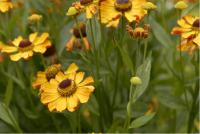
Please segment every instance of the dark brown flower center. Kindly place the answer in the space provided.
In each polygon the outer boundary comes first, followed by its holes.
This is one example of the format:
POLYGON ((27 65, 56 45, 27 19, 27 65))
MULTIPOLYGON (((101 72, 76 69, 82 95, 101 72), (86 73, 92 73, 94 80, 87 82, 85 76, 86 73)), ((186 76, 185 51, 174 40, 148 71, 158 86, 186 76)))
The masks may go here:
POLYGON ((87 5, 93 2, 93 0, 80 0, 80 4, 83 5, 87 5))
POLYGON ((59 83, 57 91, 58 91, 61 96, 65 96, 66 97, 70 96, 74 94, 76 90, 76 86, 73 80, 69 79, 67 79, 63 80, 63 81, 59 83))
POLYGON ((86 31, 86 25, 83 23, 79 23, 78 25, 74 26, 73 31, 73 35, 77 38, 81 38, 81 34, 84 38, 85 37, 87 36, 86 31))
POLYGON ((25 48, 29 46, 31 46, 31 44, 32 44, 29 40, 25 39, 21 41, 19 45, 20 48, 25 48))
POLYGON ((118 11, 122 12, 129 11, 132 7, 132 2, 129 0, 116 0, 115 3, 115 9, 118 11))
POLYGON ((193 23, 193 27, 197 27, 198 29, 200 26, 200 19, 196 19, 193 23))
POLYGON ((46 79, 49 81, 54 78, 55 78, 56 74, 60 71, 60 68, 54 65, 53 65, 49 67, 48 66, 46 73, 46 79))
POLYGON ((72 82, 70 79, 65 79, 67 80, 63 80, 59 85, 59 88, 62 89, 64 89, 70 86, 72 82))

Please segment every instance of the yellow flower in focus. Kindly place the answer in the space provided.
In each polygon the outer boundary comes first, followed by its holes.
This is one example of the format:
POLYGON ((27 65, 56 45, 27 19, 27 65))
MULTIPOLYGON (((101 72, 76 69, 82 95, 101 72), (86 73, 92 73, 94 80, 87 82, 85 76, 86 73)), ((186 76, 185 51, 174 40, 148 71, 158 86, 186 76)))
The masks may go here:
POLYGON ((37 76, 36 79, 32 84, 33 88, 36 89, 40 89, 41 85, 45 83, 50 81, 50 80, 55 78, 56 74, 60 71, 61 71, 61 65, 59 64, 56 64, 49 66, 45 71, 41 71, 37 72, 37 76))
POLYGON ((41 87, 42 92, 41 93, 41 102, 46 105, 47 105, 50 111, 56 111, 61 112, 67 109, 68 111, 72 112, 76 110, 78 107, 80 102, 81 103, 85 103, 88 101, 91 94, 94 90, 94 86, 92 86, 92 85, 94 81, 92 77, 88 77, 84 79, 84 72, 75 72, 76 68, 72 68, 69 70, 75 73, 60 72, 56 75, 55 79, 51 79, 50 82, 43 84, 41 87))
POLYGON ((147 14, 147 10, 143 8, 147 1, 145 0, 102 0, 98 3, 100 3, 100 18, 101 22, 107 25, 107 27, 117 27, 119 23, 121 16, 125 16, 125 17, 129 22, 133 22, 134 21, 138 22, 147 14))
POLYGON ((84 45, 84 49, 87 50, 89 50, 91 45, 90 45, 89 41, 87 37, 86 30, 86 25, 83 23, 81 22, 79 23, 73 27, 72 32, 73 35, 70 39, 66 44, 66 49, 67 51, 71 51, 74 49, 72 48, 77 48, 81 49, 83 48, 82 46, 84 45), (83 45, 82 44, 83 42, 83 45))
POLYGON ((94 16, 98 9, 97 6, 98 8, 98 0, 80 0, 80 2, 76 2, 72 4, 72 7, 70 7, 67 13, 68 17, 69 16, 73 15, 71 14, 76 15, 81 12, 85 12, 87 20, 88 19, 90 19, 94 16), (75 8, 76 10, 73 9, 75 8))
POLYGON ((0 0, 0 12, 3 12, 4 13, 8 11, 13 8, 13 4, 12 4, 11 0, 0 0))
POLYGON ((199 48, 200 46, 200 18, 194 16, 188 15, 183 17, 179 20, 178 21, 178 25, 181 27, 174 27, 172 30, 171 34, 176 35, 180 35, 181 37, 181 43, 178 47, 178 50, 184 51, 188 51, 190 53, 194 51, 194 50, 199 48))
POLYGON ((31 34, 30 34, 28 39, 24 39, 20 36, 13 40, 11 45, 9 46, 7 45, 3 47, 2 52, 10 54, 10 57, 12 61, 17 61, 21 59, 21 58, 26 59, 30 59, 28 58, 32 57, 34 52, 41 53, 43 54, 47 49, 47 48, 51 46, 51 43, 49 39, 49 34, 47 33, 43 33, 40 35, 37 34, 39 33, 33 33, 31 34))
POLYGON ((28 17, 29 22, 38 22, 42 19, 42 15, 36 14, 32 14, 32 15, 28 17))

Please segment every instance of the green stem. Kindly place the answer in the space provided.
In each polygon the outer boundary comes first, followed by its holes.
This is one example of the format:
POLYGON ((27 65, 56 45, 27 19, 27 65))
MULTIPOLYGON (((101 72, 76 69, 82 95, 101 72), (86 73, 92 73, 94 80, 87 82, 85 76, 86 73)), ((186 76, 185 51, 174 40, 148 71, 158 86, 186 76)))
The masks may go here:
MULTIPOLYGON (((187 132, 190 133, 192 132, 193 124, 194 124, 194 120, 198 110, 198 105, 195 104, 198 104, 199 91, 200 85, 200 81, 198 80, 197 79, 195 86, 195 90, 193 94, 193 100, 191 109, 189 114, 188 127, 187 132)), ((195 66, 195 71, 197 75, 198 78, 200 75, 199 62, 200 64, 200 52, 198 49, 197 60, 197 66, 195 66)))

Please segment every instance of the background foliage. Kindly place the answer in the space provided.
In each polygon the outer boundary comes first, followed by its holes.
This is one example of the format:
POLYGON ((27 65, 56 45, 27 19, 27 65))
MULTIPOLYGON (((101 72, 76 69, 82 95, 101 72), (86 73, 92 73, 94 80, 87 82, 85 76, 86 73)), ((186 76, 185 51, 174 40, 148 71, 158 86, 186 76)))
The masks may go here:
MULTIPOLYGON (((171 30, 176 24, 178 17, 178 12, 174 9, 172 0, 155 0, 153 1, 158 7, 156 11, 152 12, 144 21, 151 24, 151 33, 148 39, 148 57, 143 65, 137 70, 137 74, 142 77, 144 87, 138 87, 134 90, 131 107, 127 105, 129 98, 131 72, 136 57, 135 50, 136 41, 131 39, 129 35, 125 32, 125 24, 116 30, 106 28, 98 23, 97 19, 92 19, 92 25, 95 36, 97 59, 90 54, 85 55, 83 51, 77 50, 70 53, 65 51, 65 44, 71 36, 70 31, 74 23, 73 18, 65 16, 66 12, 73 0, 15 0, 14 2, 18 7, 7 14, 0 14, 0 40, 6 42, 10 41, 19 35, 26 36, 33 31, 31 24, 28 23, 27 19, 30 14, 34 12, 42 15, 43 19, 39 25, 37 30, 43 32, 49 32, 52 42, 56 49, 56 54, 58 61, 66 68, 70 63, 74 62, 78 64, 80 68, 88 74, 95 76, 95 85, 96 89, 88 103, 81 105, 80 109, 73 113, 68 112, 58 113, 50 113, 46 107, 41 104, 37 91, 32 89, 31 84, 37 71, 44 69, 43 63, 40 55, 34 56, 31 62, 21 60, 17 63, 11 62, 9 58, 5 58, 0 64, 0 132, 77 132, 78 127, 83 132, 126 132, 123 125, 126 118, 127 108, 132 119, 138 118, 129 125, 133 128, 128 131, 133 132, 186 132, 188 124, 189 108, 192 104, 192 97, 189 92, 194 85, 195 81, 199 80, 199 76, 195 74, 193 65, 191 58, 188 54, 184 53, 183 66, 186 80, 184 82, 179 80, 180 74, 180 70, 179 53, 175 50, 178 43, 178 38, 170 35, 171 30), (148 109, 148 105, 153 104, 155 105, 153 114, 143 116, 148 109), (183 93, 186 86, 189 104, 186 103, 183 93), (79 127, 77 112, 81 112, 80 125, 79 127), (99 69, 99 74, 97 75, 97 68, 97 64, 99 69), (115 42, 115 38, 122 40, 115 42)), ((198 15, 199 7, 199 3, 189 4, 189 8, 182 13, 183 15, 189 13, 198 15)), ((79 20, 86 21, 88 27, 87 31, 90 42, 92 42, 89 23, 83 16, 79 16, 79 20)), ((47 64, 51 63, 52 57, 45 57, 47 64)), ((192 122, 193 128, 193 132, 198 132, 198 128, 192 122)), ((145 43, 141 42, 141 50, 143 51, 145 43)), ((199 114, 194 120, 198 123, 199 114)), ((200 113, 197 109, 196 113, 200 113)))

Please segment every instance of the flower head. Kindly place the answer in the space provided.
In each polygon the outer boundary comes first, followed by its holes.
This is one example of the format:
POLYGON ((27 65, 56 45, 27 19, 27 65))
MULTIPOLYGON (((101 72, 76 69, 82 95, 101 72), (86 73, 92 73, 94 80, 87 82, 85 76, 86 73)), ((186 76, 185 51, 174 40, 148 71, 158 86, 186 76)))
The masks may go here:
POLYGON ((72 51, 74 47, 75 48, 79 48, 79 49, 83 48, 82 46, 82 42, 84 45, 84 49, 87 50, 91 49, 90 48, 90 44, 88 38, 87 40, 86 25, 84 23, 80 22, 81 23, 76 24, 73 28, 71 32, 72 32, 73 35, 69 41, 67 42, 66 47, 67 51, 72 51))
MULTIPOLYGON (((71 112, 75 111, 78 107, 80 102, 81 103, 85 103, 88 101, 91 94, 94 90, 94 86, 92 86, 92 84, 94 81, 92 77, 88 77, 84 79, 84 72, 77 72, 77 71, 70 73, 66 71, 67 72, 60 72, 56 75, 55 79, 51 79, 50 82, 48 82, 42 85, 41 88, 42 89, 41 96, 41 102, 46 105, 47 105, 50 111, 56 111, 61 112, 67 109, 68 110, 71 112)), ((68 71, 76 70, 76 68, 70 68, 72 69, 68 69, 68 71)))
POLYGON ((171 34, 176 35, 180 35, 181 37, 181 43, 178 47, 178 50, 184 51, 188 51, 190 53, 194 51, 194 50, 199 48, 200 46, 200 18, 194 16, 188 15, 183 17, 179 20, 178 21, 178 25, 181 27, 174 27, 172 30, 171 34))
POLYGON ((109 27, 111 26, 113 27, 117 27, 119 23, 121 16, 125 16, 125 18, 130 22, 134 22, 132 21, 138 22, 147 14, 147 10, 143 8, 147 1, 145 0, 102 0, 99 2, 100 6, 100 18, 101 22, 105 24, 109 27))
POLYGON ((43 84, 50 81, 50 80, 55 78, 56 74, 61 71, 61 65, 59 64, 55 64, 50 66, 44 71, 41 71, 37 72, 36 80, 32 83, 33 88, 38 89, 40 89, 42 84, 43 84))
POLYGON ((136 27, 134 30, 131 26, 127 25, 126 28, 127 32, 129 33, 131 37, 138 39, 143 39, 148 38, 150 25, 149 24, 145 24, 144 27, 145 28, 140 27, 136 27))
POLYGON ((174 7, 177 9, 178 9, 182 10, 187 8, 189 6, 185 3, 187 2, 182 1, 178 1, 175 5, 174 7))
POLYGON ((17 61, 21 59, 21 58, 26 59, 28 59, 33 56, 33 52, 44 53, 47 49, 47 48, 51 46, 51 43, 48 38, 49 38, 49 34, 47 33, 43 33, 40 35, 37 34, 39 33, 33 33, 31 34, 30 34, 28 39, 25 39, 20 36, 13 40, 11 45, 9 46, 7 45, 3 47, 2 52, 4 52, 10 54, 10 57, 12 61, 17 61))
POLYGON ((96 13, 98 8, 96 7, 98 7, 97 3, 98 5, 98 0, 80 0, 80 2, 76 2, 72 4, 72 7, 70 7, 67 13, 68 16, 76 15, 82 12, 85 12, 86 16, 87 19, 91 19, 95 14, 96 13))
POLYGON ((8 11, 13 8, 13 4, 12 4, 11 0, 0 0, 0 12, 3 12, 4 13, 8 11))
POLYGON ((29 22, 38 22, 42 19, 42 15, 36 14, 32 14, 32 15, 28 17, 29 22))

